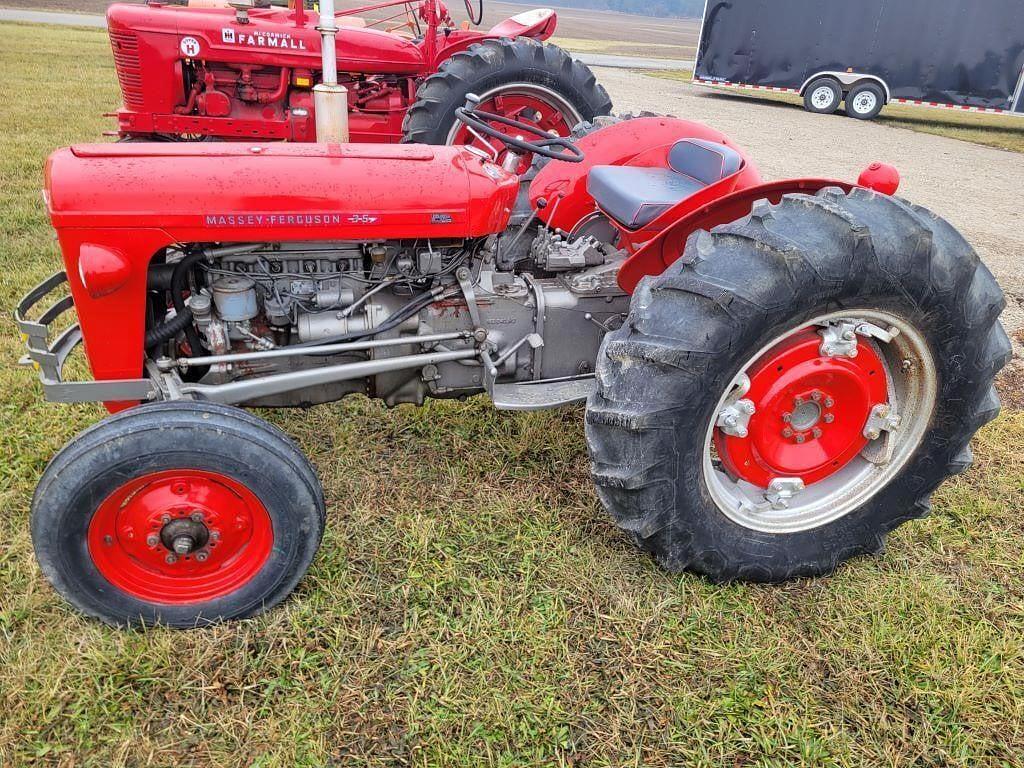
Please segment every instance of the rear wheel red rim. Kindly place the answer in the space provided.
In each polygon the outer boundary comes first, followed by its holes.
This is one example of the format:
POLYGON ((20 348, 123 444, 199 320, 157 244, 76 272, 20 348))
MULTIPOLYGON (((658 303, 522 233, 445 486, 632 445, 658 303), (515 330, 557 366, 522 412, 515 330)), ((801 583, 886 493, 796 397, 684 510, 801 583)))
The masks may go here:
POLYGON ((926 338, 913 321, 889 309, 866 307, 829 312, 781 333, 752 354, 726 386, 706 426, 701 470, 706 489, 719 511, 735 523, 763 533, 788 534, 804 532, 829 524, 860 508, 883 490, 912 458, 929 431, 937 399, 938 385, 936 359, 926 338))
MULTIPOLYGON (((555 92, 539 85, 527 83, 514 83, 498 87, 482 95, 477 109, 519 121, 556 136, 568 137, 572 129, 582 118, 572 105, 555 92)), ((500 159, 504 157, 506 150, 499 140, 487 138, 487 145, 463 123, 457 122, 449 135, 448 144, 473 146, 490 154, 497 150, 500 159)), ((515 135, 515 129, 499 123, 490 123, 492 127, 504 134, 515 135)), ((519 173, 525 172, 532 161, 532 157, 523 157, 518 168, 519 173)))
POLYGON ((148 602, 179 605, 200 603, 226 596, 248 584, 262 569, 273 549, 273 528, 269 513, 255 494, 235 479, 207 470, 180 469, 149 473, 124 483, 102 500, 90 522, 87 536, 89 553, 98 571, 113 585, 131 596, 148 602))
POLYGON ((820 353, 821 338, 813 329, 806 329, 767 351, 749 370, 750 388, 744 397, 754 404, 755 411, 749 422, 749 433, 745 438, 731 437, 718 430, 715 434, 716 447, 723 463, 733 475, 761 488, 767 488, 773 478, 798 476, 809 484, 823 479, 839 471, 869 443, 862 431, 873 407, 888 400, 886 366, 871 346, 862 343, 854 358, 825 356, 820 353))

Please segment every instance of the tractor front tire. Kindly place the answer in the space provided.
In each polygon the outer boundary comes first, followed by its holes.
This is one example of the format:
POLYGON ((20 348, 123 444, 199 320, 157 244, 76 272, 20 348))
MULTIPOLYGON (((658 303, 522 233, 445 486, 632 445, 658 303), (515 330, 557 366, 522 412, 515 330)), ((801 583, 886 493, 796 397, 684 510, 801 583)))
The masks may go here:
POLYGON ((455 54, 423 81, 403 122, 403 142, 441 145, 457 143, 463 125, 454 117, 454 109, 465 105, 467 94, 481 96, 480 108, 537 124, 547 130, 553 127, 564 137, 579 122, 592 120, 611 111, 611 100, 590 69, 557 46, 526 38, 485 40, 455 54), (536 122, 526 112, 544 116, 536 122), (503 109, 502 100, 509 105, 503 109))
POLYGON ((139 406, 107 418, 81 433, 50 461, 33 496, 31 521, 32 539, 42 573, 62 596, 84 613, 113 625, 166 625, 183 629, 253 616, 279 603, 292 591, 309 566, 321 540, 325 520, 323 492, 312 466, 295 444, 277 428, 237 408, 201 402, 179 401, 139 406))
POLYGON ((777 206, 761 201, 745 219, 691 235, 680 258, 661 275, 644 279, 633 296, 627 322, 605 337, 596 366, 598 389, 587 404, 586 431, 597 495, 623 531, 669 571, 693 570, 715 581, 744 580, 770 582, 829 573, 851 556, 882 551, 885 535, 907 520, 928 514, 930 495, 942 481, 971 463, 969 442, 975 431, 999 413, 993 378, 1010 357, 1010 344, 997 318, 1005 303, 996 281, 968 244, 946 221, 917 206, 858 187, 848 193, 833 187, 812 195, 785 195, 777 206))

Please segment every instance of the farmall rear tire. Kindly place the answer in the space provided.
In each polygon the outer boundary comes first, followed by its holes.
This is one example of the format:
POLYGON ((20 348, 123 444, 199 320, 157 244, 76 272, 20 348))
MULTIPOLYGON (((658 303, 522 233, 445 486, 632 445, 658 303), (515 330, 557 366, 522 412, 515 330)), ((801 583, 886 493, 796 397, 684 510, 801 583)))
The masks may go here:
POLYGON ((907 520, 929 513, 929 496, 945 478, 964 469, 971 461, 969 442, 976 430, 999 413, 993 377, 1009 358, 1010 344, 997 319, 1005 303, 999 286, 971 248, 949 224, 924 209, 860 188, 847 194, 833 187, 816 195, 788 195, 775 207, 762 200, 745 219, 691 236, 682 255, 662 276, 644 278, 633 297, 627 322, 605 337, 596 368, 598 389, 587 405, 586 431, 597 495, 623 531, 669 571, 696 570, 715 581, 744 580, 768 582, 829 573, 851 556, 882 551, 885 535, 907 520), (888 342, 856 333, 858 357, 831 357, 820 351, 818 320, 833 313, 898 326, 902 333, 888 342), (828 462, 792 498, 769 500, 760 462, 800 463, 817 444, 828 462), (726 434, 719 420, 742 391, 742 374, 749 374, 751 404, 757 407, 742 436, 726 434), (897 411, 903 410, 904 421, 877 442, 868 439, 871 397, 887 398, 897 411), (824 393, 811 388, 782 413, 771 400, 822 380, 824 393), (834 428, 841 445, 854 451, 852 457, 830 447, 834 428), (894 451, 887 462, 877 449, 888 446, 894 451), (815 365, 838 374, 823 380, 815 365))
POLYGON ((171 402, 136 407, 108 418, 81 433, 54 457, 45 470, 33 498, 31 524, 33 543, 42 572, 61 595, 84 613, 112 625, 163 625, 186 628, 253 616, 279 603, 290 594, 309 566, 321 540, 325 520, 323 492, 312 466, 295 444, 277 428, 237 408, 198 402, 171 402))
POLYGON ((453 111, 466 103, 466 96, 471 93, 481 96, 485 103, 496 95, 519 94, 558 109, 564 114, 563 136, 577 123, 610 113, 611 99, 589 68, 558 47, 527 38, 486 40, 473 45, 442 63, 437 72, 426 78, 417 91, 417 99, 410 108, 403 122, 403 142, 443 145, 453 143, 460 125, 453 111))

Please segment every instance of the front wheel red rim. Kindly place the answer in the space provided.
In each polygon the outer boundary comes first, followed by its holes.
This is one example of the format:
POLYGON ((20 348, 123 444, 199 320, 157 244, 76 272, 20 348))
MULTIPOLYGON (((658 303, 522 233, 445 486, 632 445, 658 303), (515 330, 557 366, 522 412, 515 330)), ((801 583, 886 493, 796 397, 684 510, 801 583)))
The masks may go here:
POLYGON ((87 535, 88 551, 98 571, 114 586, 133 597, 149 602, 176 605, 196 604, 223 597, 247 585, 260 572, 272 552, 274 538, 271 517, 257 496, 237 480, 208 470, 178 469, 145 474, 121 484, 100 503, 90 522, 87 535))

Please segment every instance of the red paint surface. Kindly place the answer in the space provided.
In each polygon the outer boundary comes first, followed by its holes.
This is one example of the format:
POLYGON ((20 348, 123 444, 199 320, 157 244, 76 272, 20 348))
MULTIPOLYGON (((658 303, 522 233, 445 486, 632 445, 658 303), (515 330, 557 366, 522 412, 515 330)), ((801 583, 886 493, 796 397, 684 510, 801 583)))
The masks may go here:
POLYGON ((729 436, 716 429, 714 437, 719 456, 729 473, 762 488, 767 488, 772 479, 778 477, 801 477, 806 485, 821 480, 845 467, 868 443, 862 433, 872 407, 888 401, 886 370, 879 356, 868 343, 860 343, 856 358, 823 356, 819 354, 820 336, 814 329, 808 329, 787 339, 764 354, 749 370, 751 386, 745 397, 755 404, 755 413, 751 416, 746 437, 729 436), (810 428, 800 431, 784 419, 784 414, 794 412, 797 397, 811 403, 815 394, 820 398, 817 402, 821 417, 815 425, 822 433, 816 437, 810 428), (804 442, 797 443, 796 434, 804 435, 804 442), (793 435, 783 435, 786 428, 793 430, 793 435), (826 413, 832 417, 831 423, 825 420, 826 413))
POLYGON ((99 572, 115 587, 141 600, 172 605, 194 604, 225 596, 245 585, 260 571, 270 554, 274 539, 271 519, 264 506, 254 494, 238 482, 221 474, 197 470, 172 470, 143 476, 126 482, 101 502, 90 523, 87 538, 90 555, 99 572), (201 513, 210 534, 207 559, 201 562, 193 555, 166 562, 169 551, 162 543, 150 544, 149 537, 157 535, 167 520, 186 518, 196 512, 201 513))

